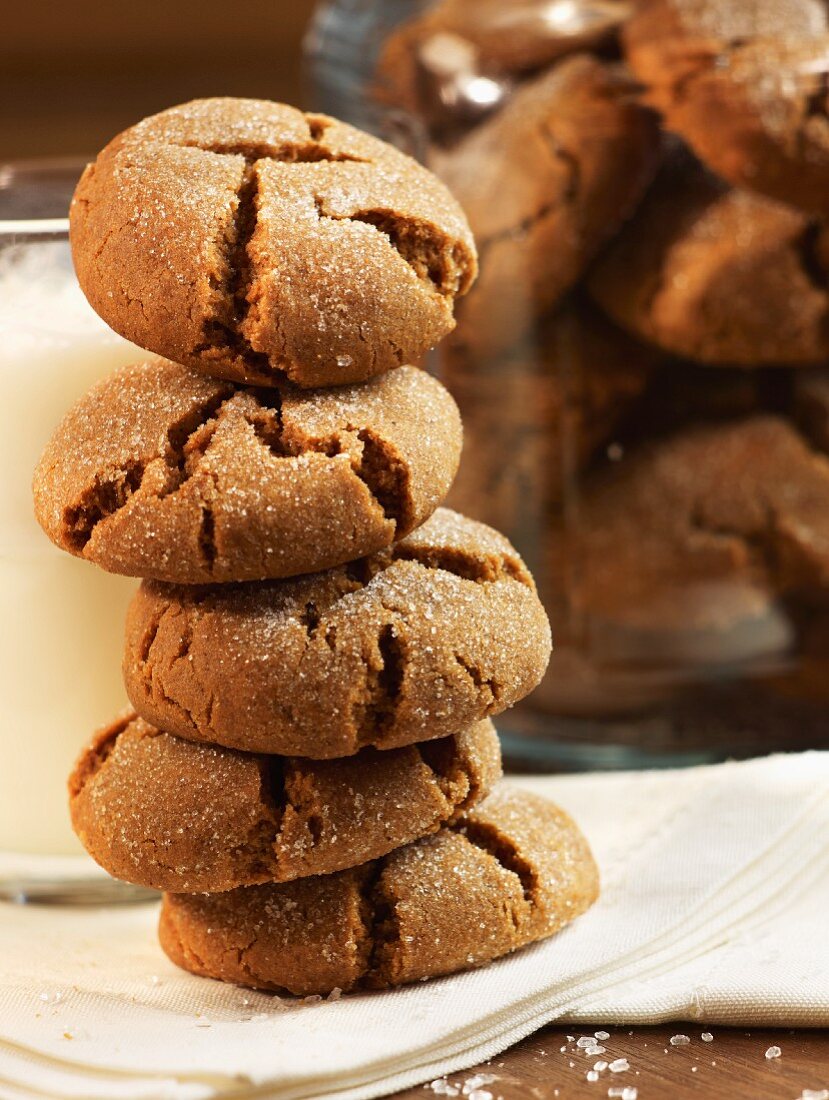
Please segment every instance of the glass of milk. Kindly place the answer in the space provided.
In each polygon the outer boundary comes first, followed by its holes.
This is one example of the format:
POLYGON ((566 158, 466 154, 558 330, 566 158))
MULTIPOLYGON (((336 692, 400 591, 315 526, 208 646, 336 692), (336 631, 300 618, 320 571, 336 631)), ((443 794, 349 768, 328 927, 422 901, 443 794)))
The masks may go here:
POLYGON ((69 824, 66 781, 76 756, 93 731, 126 706, 120 671, 125 610, 136 581, 110 575, 53 547, 33 517, 31 479, 38 457, 64 412, 97 378, 145 354, 109 330, 86 303, 75 279, 71 263, 66 215, 71 194, 84 163, 55 159, 0 165, 0 370, 2 374, 0 444, 0 898, 26 900, 122 900, 132 895, 125 886, 108 881, 83 854, 69 824))

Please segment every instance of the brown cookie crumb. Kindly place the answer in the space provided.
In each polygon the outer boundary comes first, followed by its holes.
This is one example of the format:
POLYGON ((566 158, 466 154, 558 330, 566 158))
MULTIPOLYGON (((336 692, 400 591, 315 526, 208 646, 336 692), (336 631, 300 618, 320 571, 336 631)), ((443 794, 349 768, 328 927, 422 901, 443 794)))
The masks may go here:
POLYGON ((480 965, 555 933, 590 907, 598 894, 598 873, 586 841, 572 821, 561 809, 531 793, 503 788, 449 828, 356 869, 282 885, 260 886, 214 895, 167 894, 163 902, 159 932, 162 947, 174 963, 191 972, 262 989, 286 990, 298 995, 399 985, 480 965))

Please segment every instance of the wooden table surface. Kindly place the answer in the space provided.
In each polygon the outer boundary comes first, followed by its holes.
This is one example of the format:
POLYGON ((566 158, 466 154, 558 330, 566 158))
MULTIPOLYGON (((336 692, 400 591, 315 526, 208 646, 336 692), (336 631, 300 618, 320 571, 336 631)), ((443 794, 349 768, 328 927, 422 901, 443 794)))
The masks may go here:
POLYGON ((446 1086, 440 1081, 395 1094, 394 1100, 423 1100, 446 1095, 473 1100, 599 1100, 612 1095, 624 1100, 684 1100, 691 1097, 709 1100, 797 1100, 814 1092, 810 1100, 829 1100, 829 1032, 797 1030, 730 1029, 681 1023, 650 1028, 588 1027, 547 1027, 485 1065, 448 1076, 446 1086), (607 1049, 602 1054, 588 1056, 573 1040, 605 1030, 610 1037, 595 1041, 607 1049), (586 1076, 597 1061, 608 1063, 594 1082, 586 1076), (612 1073, 608 1064, 626 1058, 630 1068, 612 1073), (691 1042, 672 1046, 670 1038, 685 1035, 691 1042), (780 1047, 780 1056, 769 1060, 765 1053, 772 1047, 780 1047), (707 1031, 714 1039, 706 1043, 700 1036, 707 1031), (616 1090, 629 1089, 627 1096, 616 1090))

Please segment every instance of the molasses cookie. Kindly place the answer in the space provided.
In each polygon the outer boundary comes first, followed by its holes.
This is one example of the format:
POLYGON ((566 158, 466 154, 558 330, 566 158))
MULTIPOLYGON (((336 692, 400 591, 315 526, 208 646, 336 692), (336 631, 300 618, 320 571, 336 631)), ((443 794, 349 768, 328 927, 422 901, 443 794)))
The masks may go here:
POLYGON ((426 124, 431 140, 449 140, 498 106, 499 95, 508 93, 516 77, 546 67, 569 53, 603 48, 614 41, 616 32, 632 8, 625 0, 591 0, 555 4, 554 19, 547 4, 506 4, 501 0, 438 0, 422 14, 402 24, 385 42, 376 69, 375 95, 385 104, 402 109, 426 124))
POLYGON ((182 740, 129 714, 98 733, 80 757, 69 782, 72 825, 88 852, 114 877, 148 887, 185 892, 223 890, 334 872, 380 857, 406 843, 433 832, 484 798, 501 773, 498 740, 492 723, 486 720, 455 736, 381 753, 370 747, 351 758, 333 763, 242 753, 229 749, 182 740))
POLYGON ((825 224, 809 220, 804 214, 750 192, 731 189, 683 156, 677 156, 666 166, 636 214, 594 267, 588 283, 596 300, 617 323, 667 351, 705 363, 740 365, 797 365, 819 361, 829 356, 829 235, 825 224))
POLYGON ((160 944, 174 963, 196 974, 263 989, 286 990, 296 995, 325 994, 335 989, 378 988, 400 985, 477 966, 555 933, 586 910, 598 896, 598 872, 585 839, 571 819, 558 807, 531 793, 504 788, 453 825, 371 863, 333 875, 303 879, 289 884, 259 886, 213 895, 165 894, 160 921, 160 944))
POLYGON ((521 73, 547 66, 562 56, 578 50, 595 50, 609 39, 629 15, 633 5, 631 0, 570 0, 565 4, 505 3, 501 0, 438 0, 419 21, 419 26, 457 35, 471 43, 485 62, 502 71, 521 73))
POLYGON ((188 584, 281 577, 318 570, 376 551, 421 524, 443 500, 458 466, 462 429, 455 403, 440 383, 410 365, 361 385, 309 392, 285 384, 258 390, 204 377, 186 367, 162 360, 122 368, 95 385, 67 414, 44 453, 34 477, 35 512, 43 528, 57 546, 113 572, 188 584))
POLYGON ((660 0, 645 4, 624 31, 632 68, 649 87, 649 101, 660 110, 668 127, 683 137, 712 169, 729 182, 823 214, 829 213, 829 122, 826 77, 829 66, 829 36, 824 5, 807 0, 768 3, 681 3, 676 0, 660 0))
POLYGON ((620 70, 588 56, 576 55, 519 88, 503 108, 450 151, 433 157, 433 166, 458 197, 470 221, 480 249, 481 266, 479 282, 458 311, 458 330, 453 340, 481 354, 492 355, 507 349, 559 300, 633 208, 653 175, 658 153, 658 130, 654 116, 636 101, 629 81, 620 70))
POLYGON ((324 759, 350 755, 369 745, 385 749, 450 735, 510 706, 533 689, 542 676, 550 654, 550 628, 529 573, 513 547, 496 531, 442 508, 421 527, 388 550, 327 572, 280 582, 203 588, 143 582, 128 611, 124 671, 128 694, 137 712, 153 724, 183 737, 245 750, 324 759))
POLYGON ((638 76, 649 84, 658 84, 666 78, 666 68, 682 60, 692 64, 695 52, 724 54, 730 49, 755 40, 802 41, 814 40, 829 30, 826 7, 822 0, 637 0, 632 17, 621 30, 625 54, 638 76))
POLYGON ((781 418, 760 414, 732 423, 693 426, 630 451, 586 483, 580 499, 578 528, 551 530, 545 597, 559 625, 559 641, 583 649, 594 660, 619 671, 627 665, 650 671, 706 666, 721 668, 782 657, 794 642, 790 619, 779 599, 807 595, 812 602, 829 594, 829 458, 812 450, 793 426, 781 418))
POLYGON ((392 147, 334 119, 266 101, 222 98, 193 101, 149 117, 116 137, 82 174, 70 211, 70 236, 78 279, 93 308, 117 332, 145 348, 212 375, 265 386, 289 380, 304 388, 361 381, 419 357, 453 328, 453 301, 469 287, 476 270, 475 248, 464 217, 449 193, 428 171, 392 147))

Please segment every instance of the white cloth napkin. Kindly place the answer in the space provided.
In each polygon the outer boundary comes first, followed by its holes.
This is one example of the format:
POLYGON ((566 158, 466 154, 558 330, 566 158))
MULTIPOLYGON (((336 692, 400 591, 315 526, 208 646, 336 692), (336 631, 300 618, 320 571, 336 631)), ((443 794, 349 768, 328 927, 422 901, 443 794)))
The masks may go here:
POLYGON ((561 802, 583 825, 603 871, 603 894, 595 908, 556 938, 477 971, 390 992, 353 995, 317 1004, 302 1004, 187 976, 167 962, 155 942, 156 905, 89 910, 0 905, 0 1096, 125 1100, 199 1100, 213 1096, 300 1098, 331 1096, 346 1100, 377 1096, 482 1062, 552 1019, 595 1024, 688 1020, 713 1024, 828 1026, 829 1014, 829 753, 807 753, 689 770, 522 779, 517 782, 561 802))

